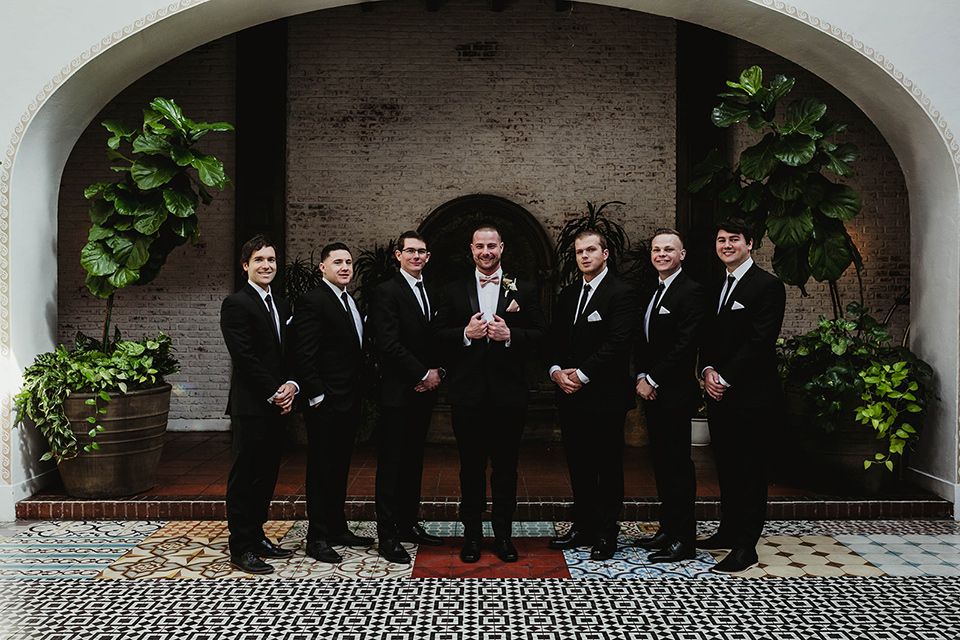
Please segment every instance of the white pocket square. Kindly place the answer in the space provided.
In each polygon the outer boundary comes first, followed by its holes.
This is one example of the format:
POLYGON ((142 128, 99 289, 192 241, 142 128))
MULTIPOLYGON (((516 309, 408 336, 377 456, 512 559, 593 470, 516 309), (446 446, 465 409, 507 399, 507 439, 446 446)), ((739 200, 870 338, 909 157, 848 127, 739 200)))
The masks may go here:
POLYGON ((285 325, 287 325, 291 324, 292 320, 293 320, 293 316, 291 316, 286 320, 285 325))
POLYGON ((737 301, 734 301, 731 307, 731 310, 740 310, 746 308, 742 304, 737 301))
POLYGON ((658 313, 661 315, 666 315, 671 313, 668 309, 664 307, 660 307, 658 313))
POLYGON ((594 310, 587 318, 587 322, 598 322, 602 320, 602 319, 598 311, 594 310))

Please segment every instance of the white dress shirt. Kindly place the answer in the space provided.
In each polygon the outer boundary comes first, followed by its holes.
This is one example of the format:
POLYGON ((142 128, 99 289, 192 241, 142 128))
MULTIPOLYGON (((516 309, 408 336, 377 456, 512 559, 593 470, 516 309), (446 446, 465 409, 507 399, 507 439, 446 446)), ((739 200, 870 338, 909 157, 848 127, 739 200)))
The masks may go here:
MULTIPOLYGON (((475 270, 475 280, 477 291, 480 310, 482 314, 482 319, 489 323, 494 321, 494 315, 496 314, 503 277, 502 266, 493 274, 489 277, 499 277, 499 284, 487 283, 486 286, 481 286, 480 279, 481 274, 479 270, 475 270)), ((471 346, 472 340, 465 335, 466 328, 464 329, 463 342, 464 346, 471 346)), ((510 347, 510 341, 506 341, 505 346, 510 347)))
MULTIPOLYGON (((278 312, 276 308, 276 303, 275 298, 272 293, 272 289, 268 286, 267 290, 265 290, 257 284, 248 279, 248 284, 258 293, 265 307, 267 307, 266 298, 267 294, 271 296, 271 304, 269 307, 274 324, 276 328, 278 339, 280 335, 280 328, 278 312)), ((299 392, 299 385, 293 380, 287 380, 286 383, 293 384, 296 388, 295 394, 299 392)), ((275 393, 268 398, 267 402, 272 404, 277 394, 275 393)))
MULTIPOLYGON (((583 279, 581 286, 581 294, 578 298, 576 307, 574 313, 574 322, 576 324, 581 306, 586 309, 597 288, 609 270, 605 266, 604 269, 589 282, 583 279), (590 285, 590 290, 586 292, 583 291, 583 287, 588 284, 590 285), (586 295, 586 302, 583 301, 583 295, 586 295)), ((588 376, 578 368, 575 372, 583 384, 591 382, 588 376)), ((553 365, 548 372, 551 377, 554 372, 562 370, 559 365, 553 365)))
MULTIPOLYGON (((651 316, 653 312, 654 301, 657 295, 653 295, 645 313, 644 328, 644 336, 649 344, 649 325, 651 316)), ((660 298, 661 305, 670 286, 683 269, 680 268, 665 279, 659 281, 665 286, 660 298)), ((640 373, 636 375, 638 380, 646 377, 648 384, 655 388, 660 387, 654 380, 645 373, 640 373)))
MULTIPOLYGON (((361 347, 363 343, 363 326, 359 311, 353 298, 348 295, 347 300, 348 308, 346 309, 350 314, 353 320, 359 339, 361 347)), ((324 277, 323 282, 331 288, 337 298, 338 303, 343 304, 341 297, 345 290, 341 288, 324 277)), ((307 401, 311 407, 321 403, 326 395, 321 394, 307 401)))
MULTIPOLYGON (((744 262, 732 272, 728 272, 728 276, 732 275, 734 278, 732 285, 728 287, 729 281, 726 281, 722 288, 720 297, 718 301, 717 313, 719 314, 725 299, 726 301, 736 288, 739 282, 747 272, 754 264, 752 257, 748 257, 744 262)), ((718 373, 719 381, 725 387, 730 387, 730 384, 718 373)), ((701 376, 708 369, 713 369, 713 365, 707 365, 702 369, 701 376)))
MULTIPOLYGON (((421 300, 420 291, 417 287, 417 283, 424 283, 422 276, 419 280, 402 269, 401 268, 400 273, 412 290, 422 312, 426 315, 429 309, 423 309, 423 301, 421 300)), ((428 308, 432 308, 432 305, 427 294, 425 284, 423 286, 423 298, 427 300, 428 308)))

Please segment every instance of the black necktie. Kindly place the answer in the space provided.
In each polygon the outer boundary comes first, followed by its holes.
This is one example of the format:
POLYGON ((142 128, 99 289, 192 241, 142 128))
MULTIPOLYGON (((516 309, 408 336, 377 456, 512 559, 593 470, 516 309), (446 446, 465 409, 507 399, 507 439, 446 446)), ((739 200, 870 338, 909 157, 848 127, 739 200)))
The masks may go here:
POLYGON ((664 283, 661 281, 657 289, 654 299, 653 308, 654 313, 659 309, 661 300, 666 288, 664 283))
POLYGON ((578 321, 583 314, 589 297, 589 292, 591 289, 591 284, 584 284, 582 291, 581 298, 577 314, 577 319, 578 321))
POLYGON ((721 309, 725 307, 729 301, 732 290, 736 281, 736 279, 732 274, 727 276, 727 288, 726 293, 720 308, 721 309))
POLYGON ((354 334, 359 338, 358 330, 356 324, 354 316, 348 300, 349 297, 347 292, 343 291, 340 297, 347 314, 349 320, 349 324, 354 334))
POLYGON ((279 332, 279 327, 277 321, 274 316, 274 312, 273 308, 271 294, 266 294, 265 301, 266 305, 270 318, 272 326, 273 326, 278 338, 280 337, 279 332))
POLYGON ((418 281, 416 285, 422 304, 424 316, 429 320, 430 317, 428 304, 425 293, 424 288, 422 281, 418 281))

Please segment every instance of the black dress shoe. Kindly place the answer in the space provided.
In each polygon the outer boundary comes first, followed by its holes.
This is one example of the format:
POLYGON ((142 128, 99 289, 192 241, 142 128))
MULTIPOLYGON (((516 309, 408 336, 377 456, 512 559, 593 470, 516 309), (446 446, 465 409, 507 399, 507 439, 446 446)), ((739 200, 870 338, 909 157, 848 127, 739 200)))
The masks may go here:
POLYGON ((496 552, 500 560, 506 563, 518 562, 518 553, 510 538, 499 538, 495 540, 495 546, 496 552))
POLYGON ((411 557, 396 538, 386 538, 379 541, 378 548, 379 554, 391 563, 406 564, 411 564, 411 557))
POLYGON ((326 542, 331 545, 356 546, 371 546, 375 542, 373 538, 363 536, 359 536, 348 530, 336 536, 329 536, 326 538, 326 542))
POLYGON ((252 551, 248 551, 236 556, 231 556, 231 564, 241 571, 252 574, 267 574, 273 572, 274 567, 264 562, 252 551))
POLYGON ((731 549, 733 545, 730 539, 717 533, 705 539, 700 539, 696 541, 696 546, 698 549, 711 550, 727 550, 731 549))
POLYGON ((419 545, 434 546, 443 546, 444 540, 440 537, 427 533, 420 524, 416 524, 411 527, 405 527, 401 529, 398 537, 399 541, 414 543, 419 545))
POLYGON ((331 547, 329 543, 321 540, 307 543, 305 550, 307 555, 321 562, 336 564, 342 561, 341 555, 331 547))
POLYGON ((477 539, 466 539, 463 547, 460 553, 460 559, 465 563, 475 563, 480 559, 481 553, 481 541, 477 539))
POLYGON ((712 571, 716 573, 729 574, 741 572, 758 565, 758 556, 755 549, 751 548, 734 548, 731 552, 712 568, 712 571))
POLYGON ((647 562, 652 563, 656 563, 677 562, 696 558, 696 549, 692 546, 683 543, 678 541, 674 541, 663 548, 654 552, 648 556, 647 562))
POLYGON ((634 546, 643 549, 651 551, 659 550, 665 548, 670 542, 669 537, 661 531, 658 531, 654 536, 635 540, 634 546))
POLYGON ((284 549, 277 546, 272 543, 268 539, 264 538, 256 547, 253 551, 258 556, 262 558, 275 558, 279 559, 289 557, 293 555, 293 551, 288 549, 284 549))
POLYGON ((609 560, 615 555, 617 548, 616 539, 603 536, 598 536, 591 552, 591 560, 609 560))
POLYGON ((567 533, 562 536, 551 539, 548 544, 548 548, 556 550, 564 550, 593 545, 595 541, 595 536, 588 534, 576 529, 570 529, 567 533))

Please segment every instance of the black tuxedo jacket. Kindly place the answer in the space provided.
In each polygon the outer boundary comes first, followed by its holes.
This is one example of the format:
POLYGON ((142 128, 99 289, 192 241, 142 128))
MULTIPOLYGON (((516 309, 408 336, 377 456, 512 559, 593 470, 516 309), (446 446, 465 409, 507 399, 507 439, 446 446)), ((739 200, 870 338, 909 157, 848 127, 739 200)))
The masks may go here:
POLYGON ((351 315, 346 311, 342 302, 326 283, 321 283, 318 287, 299 297, 292 326, 294 337, 297 380, 301 388, 299 395, 306 401, 324 393, 324 404, 334 409, 342 411, 348 410, 358 400, 362 362, 362 350, 351 315))
POLYGON ((635 386, 631 378, 629 362, 638 313, 638 298, 635 289, 608 272, 595 290, 582 315, 574 322, 582 287, 582 279, 564 288, 559 295, 554 313, 551 332, 553 355, 552 363, 564 369, 578 368, 591 380, 576 393, 568 395, 558 388, 556 396, 558 406, 562 409, 565 403, 590 403, 599 410, 628 410, 636 407, 635 386), (598 321, 587 321, 591 313, 600 316, 598 321))
POLYGON ((380 360, 381 384, 381 401, 385 407, 405 407, 425 394, 414 391, 414 387, 419 383, 429 370, 440 366, 432 324, 440 298, 438 292, 426 285, 431 321, 424 316, 417 295, 411 288, 402 274, 397 273, 394 277, 377 287, 369 320, 372 343, 380 360))
POLYGON ((644 322, 646 311, 656 292, 643 302, 639 310, 639 329, 635 343, 634 360, 636 374, 645 373, 658 385, 654 402, 666 408, 695 410, 700 401, 700 387, 697 381, 696 361, 707 304, 706 290, 682 270, 664 294, 658 311, 652 309, 649 324, 649 333, 645 333, 644 322))
POLYGON ((504 342, 483 339, 475 340, 468 346, 463 345, 463 332, 471 317, 480 311, 475 275, 447 284, 435 321, 447 374, 448 389, 447 398, 450 404, 477 404, 488 390, 495 403, 502 406, 525 406, 529 393, 525 372, 525 360, 541 343, 547 332, 547 325, 533 285, 515 280, 517 291, 508 291, 501 282, 496 315, 505 321, 511 332, 510 346, 506 347, 504 342), (520 306, 518 311, 505 311, 514 300, 520 306))
POLYGON ((272 319, 263 301, 250 284, 245 284, 241 289, 224 300, 221 307, 220 326, 233 366, 227 414, 237 416, 248 415, 265 416, 280 415, 280 407, 267 401, 287 380, 293 379, 289 359, 284 356, 291 351, 286 348, 289 341, 287 322, 290 316, 290 306, 285 300, 271 296, 280 320, 280 335, 279 339, 272 319))
POLYGON ((731 385, 724 395, 724 403, 741 402, 746 404, 763 405, 779 402, 781 391, 777 368, 776 341, 779 335, 785 311, 785 287, 779 279, 754 264, 736 286, 725 306, 717 313, 723 282, 713 288, 708 298, 707 318, 700 360, 700 368, 711 366, 731 385))

